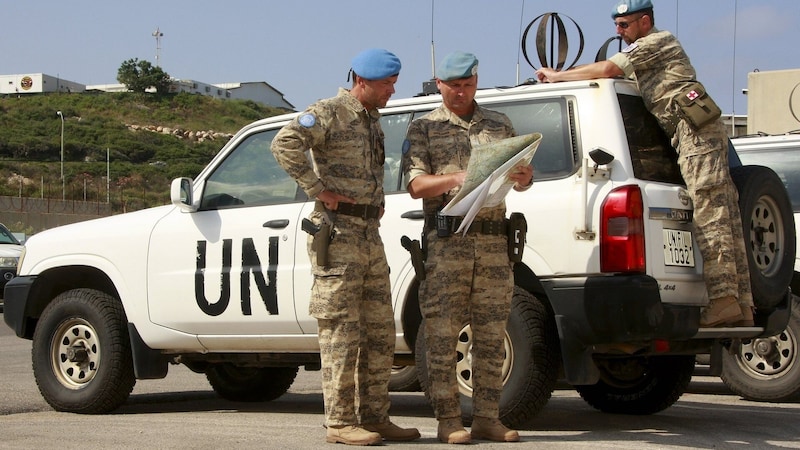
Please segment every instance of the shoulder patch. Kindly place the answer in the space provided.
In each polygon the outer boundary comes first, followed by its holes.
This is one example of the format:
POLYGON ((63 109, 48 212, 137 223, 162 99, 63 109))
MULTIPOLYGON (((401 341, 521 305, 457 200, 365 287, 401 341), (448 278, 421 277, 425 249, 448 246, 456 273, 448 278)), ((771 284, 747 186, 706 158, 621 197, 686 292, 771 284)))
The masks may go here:
POLYGON ((315 125, 316 121, 316 117, 313 114, 309 113, 305 113, 298 118, 298 123, 302 126, 306 128, 309 128, 315 125))
POLYGON ((638 48, 638 44, 635 42, 629 45, 625 48, 620 51, 623 53, 629 53, 638 48))
POLYGON ((402 154, 407 154, 410 149, 410 141, 407 139, 405 139, 402 145, 402 154))

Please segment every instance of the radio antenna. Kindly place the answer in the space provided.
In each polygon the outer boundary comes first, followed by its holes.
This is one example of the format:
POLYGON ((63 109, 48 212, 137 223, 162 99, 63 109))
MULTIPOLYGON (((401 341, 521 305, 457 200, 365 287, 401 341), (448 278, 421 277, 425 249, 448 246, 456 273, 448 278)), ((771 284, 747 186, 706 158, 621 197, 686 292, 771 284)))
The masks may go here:
MULTIPOLYGON (((520 53, 523 45, 518 45, 518 53, 516 65, 516 83, 517 87, 520 83, 520 53)), ((522 0, 520 19, 519 35, 518 40, 521 44, 523 29, 523 22, 524 12, 525 0, 522 0)))
POLYGON ((432 79, 436 79, 435 62, 435 55, 434 32, 434 10, 435 0, 431 0, 431 53, 432 75, 432 79))

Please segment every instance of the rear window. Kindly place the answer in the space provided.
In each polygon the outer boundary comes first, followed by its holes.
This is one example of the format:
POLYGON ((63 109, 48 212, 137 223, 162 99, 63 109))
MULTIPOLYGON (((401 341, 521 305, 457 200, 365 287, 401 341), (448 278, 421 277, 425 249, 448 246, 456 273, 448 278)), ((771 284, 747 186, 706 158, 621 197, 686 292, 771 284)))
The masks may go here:
POLYGON ((635 177, 642 180, 685 185, 680 172, 677 161, 677 153, 670 143, 669 139, 658 124, 654 116, 647 111, 641 98, 637 96, 619 94, 618 97, 624 124, 635 177))

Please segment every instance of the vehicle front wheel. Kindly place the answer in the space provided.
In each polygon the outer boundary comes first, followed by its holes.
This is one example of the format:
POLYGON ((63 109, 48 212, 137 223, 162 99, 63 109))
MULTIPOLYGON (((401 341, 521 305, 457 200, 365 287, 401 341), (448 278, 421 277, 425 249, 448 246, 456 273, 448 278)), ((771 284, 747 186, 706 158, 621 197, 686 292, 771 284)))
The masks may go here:
POLYGON ((206 376, 215 392, 227 400, 233 401, 254 402, 270 401, 279 398, 289 389, 296 377, 299 367, 251 367, 237 366, 231 363, 216 363, 209 365, 206 371, 206 376))
POLYGON ((90 289, 74 289, 58 295, 43 311, 33 335, 32 358, 34 377, 44 399, 57 411, 91 414, 110 412, 125 403, 136 382, 134 372, 126 318, 121 302, 106 293, 90 289))
POLYGON ((756 401, 780 402, 800 398, 800 354, 797 347, 800 342, 800 297, 794 296, 790 319, 785 330, 774 336, 738 340, 734 340, 729 350, 722 350, 722 370, 721 377, 726 386, 745 399, 756 401))
POLYGON ((667 355, 669 356, 610 358, 596 360, 600 371, 600 381, 593 385, 576 385, 576 390, 587 403, 600 411, 619 414, 646 415, 655 413, 665 409, 675 403, 686 390, 693 374, 695 363, 695 355, 667 355))
POLYGON ((419 392, 421 389, 417 374, 416 367, 412 365, 406 366, 393 365, 389 382, 389 392, 419 392))

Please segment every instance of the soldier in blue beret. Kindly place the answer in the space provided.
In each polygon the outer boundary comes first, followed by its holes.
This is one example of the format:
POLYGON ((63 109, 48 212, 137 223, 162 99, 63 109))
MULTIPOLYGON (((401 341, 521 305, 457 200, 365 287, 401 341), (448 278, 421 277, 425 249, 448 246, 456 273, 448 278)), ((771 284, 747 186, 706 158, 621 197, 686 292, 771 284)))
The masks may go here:
POLYGON ((710 303, 701 311, 700 327, 734 326, 754 326, 754 305, 738 200, 738 194, 730 176, 728 161, 728 140, 719 109, 696 78, 696 72, 682 46, 673 34, 655 29, 653 7, 651 0, 618 0, 612 10, 612 17, 618 35, 629 45, 611 58, 565 71, 543 68, 536 72, 539 81, 552 82, 626 76, 634 76, 646 106, 672 141, 672 145, 677 151, 680 170, 694 205, 693 219, 698 247, 702 255, 704 275, 710 303))
MULTIPOLYGON (((426 278, 421 282, 419 299, 426 351, 424 358, 427 363, 428 383, 427 389, 437 420, 437 438, 444 443, 467 444, 476 439, 506 442, 519 441, 519 433, 506 427, 499 419, 499 402, 503 387, 502 374, 504 337, 513 291, 513 275, 508 252, 508 239, 505 233, 506 215, 506 202, 481 209, 466 234, 455 233, 461 218, 436 217, 438 213, 462 188, 474 146, 513 137, 515 133, 511 120, 504 114, 481 107, 474 99, 478 84, 478 60, 474 54, 459 51, 446 55, 437 68, 436 81, 442 96, 442 105, 410 124, 403 149, 408 191, 413 198, 421 198, 425 217, 424 234, 426 278), (459 332, 469 322, 472 330, 473 403, 471 432, 467 432, 462 423, 458 383, 456 376, 456 348, 459 332), (440 233, 436 225, 442 221, 447 224, 444 228, 454 232, 440 233)), ((533 169, 531 165, 519 165, 509 175, 516 191, 524 191, 532 185, 533 169)))
POLYGON ((387 78, 399 75, 401 67, 401 63, 398 57, 392 53, 383 49, 374 48, 365 50, 354 57, 351 63, 352 71, 357 75, 367 80, 373 81, 387 78))
POLYGON ((307 246, 314 276, 309 307, 309 314, 317 319, 327 442, 354 445, 376 445, 384 441, 406 441, 420 438, 416 428, 401 428, 390 421, 388 385, 394 357, 395 327, 390 288, 389 269, 378 227, 384 205, 384 135, 381 128, 379 108, 384 106, 392 95, 401 67, 398 57, 385 49, 368 49, 358 54, 351 62, 352 88, 340 88, 337 96, 316 102, 281 129, 272 141, 271 150, 277 161, 316 204, 309 218, 319 231, 309 236, 307 246))
POLYGON ((650 0, 620 0, 614 7, 611 15, 612 19, 633 14, 641 11, 652 10, 653 6, 650 0))

